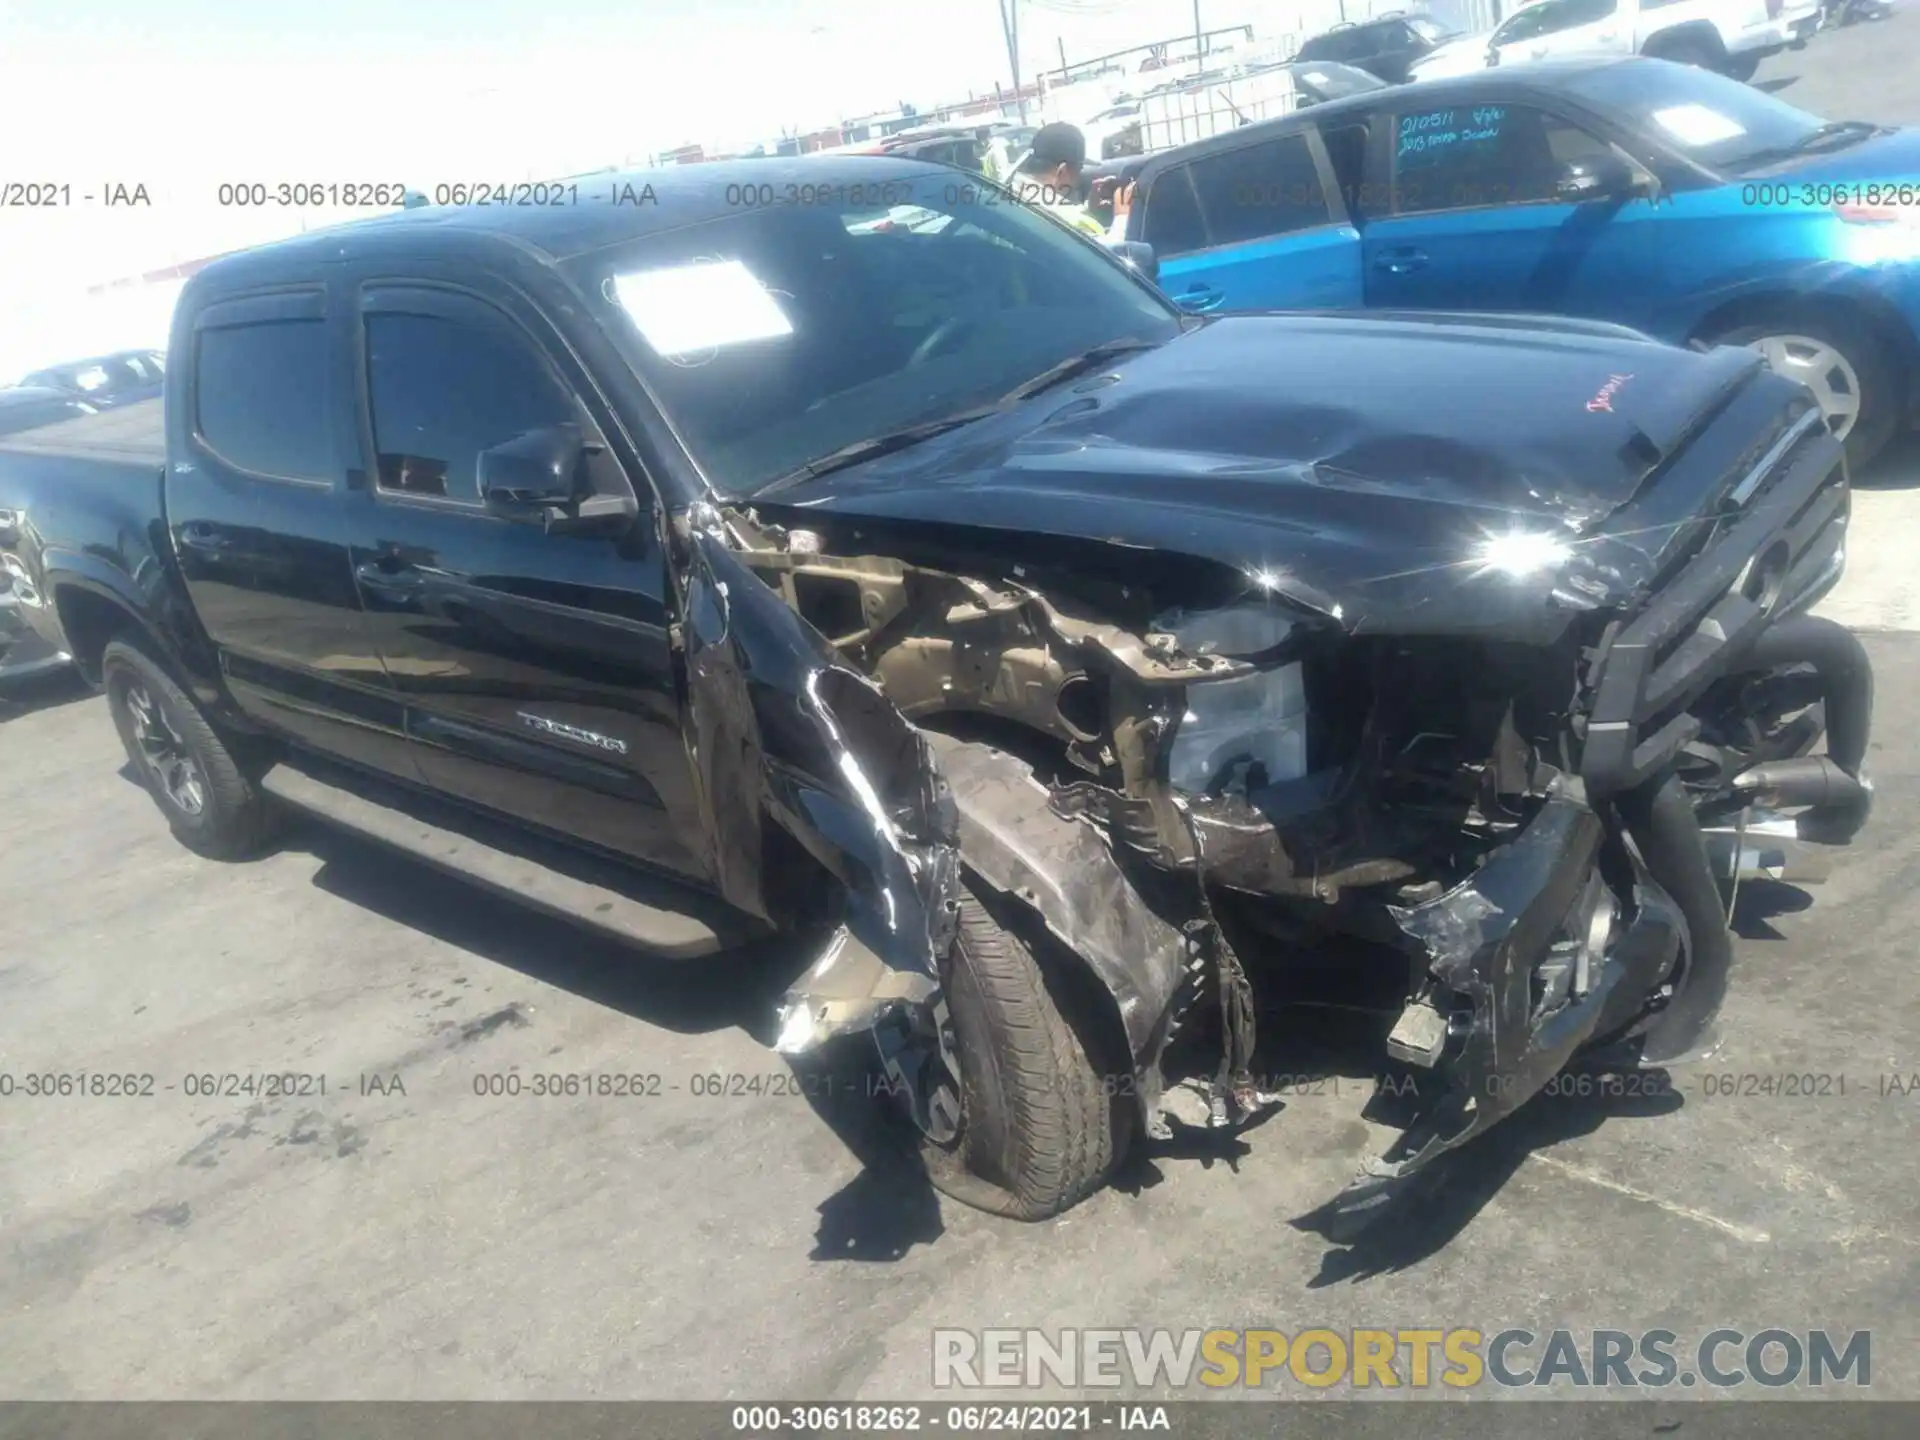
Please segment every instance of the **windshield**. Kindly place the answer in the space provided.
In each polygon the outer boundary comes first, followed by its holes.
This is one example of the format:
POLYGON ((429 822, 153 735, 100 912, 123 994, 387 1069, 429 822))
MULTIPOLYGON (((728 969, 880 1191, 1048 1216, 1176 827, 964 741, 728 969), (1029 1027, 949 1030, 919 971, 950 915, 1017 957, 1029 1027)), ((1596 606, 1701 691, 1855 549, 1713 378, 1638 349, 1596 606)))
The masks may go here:
POLYGON ((1762 162, 1806 140, 1824 121, 1741 82, 1694 67, 1651 61, 1622 63, 1564 77, 1565 86, 1607 109, 1626 112, 1638 126, 1660 135, 1689 156, 1712 168, 1735 171, 1750 163, 1762 162))
POLYGON ((1069 357, 1113 341, 1163 342, 1180 332, 1180 314, 1152 289, 1059 221, 1013 200, 1003 190, 951 171, 907 172, 887 164, 865 188, 858 184, 821 186, 817 203, 749 208, 576 259, 565 267, 718 491, 739 498, 855 442, 987 405, 1069 357), (870 203, 876 188, 891 205, 870 203))
POLYGON ((37 372, 34 382, 88 395, 112 395, 150 383, 149 377, 137 368, 131 357, 107 357, 97 360, 74 363, 37 372))
POLYGON ((1422 16, 1413 16, 1406 20, 1407 25, 1421 38, 1431 43, 1438 43, 1459 33, 1430 17, 1422 16))
POLYGON ((1368 72, 1338 62, 1322 62, 1311 65, 1292 67, 1295 79, 1314 91, 1324 99, 1340 98, 1349 95, 1387 88, 1387 84, 1368 72))

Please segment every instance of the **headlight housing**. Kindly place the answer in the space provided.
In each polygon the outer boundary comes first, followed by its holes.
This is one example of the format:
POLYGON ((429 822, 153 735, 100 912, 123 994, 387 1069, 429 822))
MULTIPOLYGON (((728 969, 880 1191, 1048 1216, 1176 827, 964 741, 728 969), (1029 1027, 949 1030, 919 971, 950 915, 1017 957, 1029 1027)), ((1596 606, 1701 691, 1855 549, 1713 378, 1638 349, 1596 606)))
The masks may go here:
MULTIPOLYGON (((1290 660, 1229 678, 1188 684, 1185 709, 1167 751, 1168 781, 1176 790, 1197 794, 1297 780, 1307 775, 1307 709, 1302 665, 1290 660)), ((1269 605, 1258 603, 1196 613, 1174 611, 1156 619, 1155 629, 1174 636, 1185 653, 1247 658, 1272 653, 1292 636, 1296 624, 1291 617, 1269 605)))

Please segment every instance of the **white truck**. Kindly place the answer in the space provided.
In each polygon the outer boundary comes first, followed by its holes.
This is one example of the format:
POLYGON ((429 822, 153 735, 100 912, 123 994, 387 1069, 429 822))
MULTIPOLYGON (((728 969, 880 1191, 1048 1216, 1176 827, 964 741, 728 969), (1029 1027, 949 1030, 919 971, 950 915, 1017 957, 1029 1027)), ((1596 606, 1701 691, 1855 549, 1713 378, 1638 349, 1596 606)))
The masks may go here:
POLYGON ((1819 26, 1820 0, 1534 0, 1508 16, 1491 31, 1460 37, 1442 45, 1410 66, 1412 81, 1462 74, 1490 66, 1573 55, 1640 54, 1710 68, 1746 81, 1767 56, 1802 45, 1819 26))

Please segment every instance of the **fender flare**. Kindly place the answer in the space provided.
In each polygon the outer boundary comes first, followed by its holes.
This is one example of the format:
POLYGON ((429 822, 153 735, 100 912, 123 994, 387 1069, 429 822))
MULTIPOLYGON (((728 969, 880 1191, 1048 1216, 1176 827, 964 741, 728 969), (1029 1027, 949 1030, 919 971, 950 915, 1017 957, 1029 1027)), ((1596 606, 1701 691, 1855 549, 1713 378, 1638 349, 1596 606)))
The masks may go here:
POLYGON ((76 666, 90 683, 98 683, 97 664, 83 656, 82 638, 69 633, 62 595, 79 592, 109 604, 124 617, 127 627, 143 637, 189 689, 196 701, 211 710, 225 715, 231 708, 219 680, 218 665, 201 641, 196 620, 180 603, 162 563, 156 557, 153 583, 143 588, 135 576, 99 557, 63 548, 49 548, 39 556, 42 573, 41 589, 63 638, 62 647, 74 656, 76 666))

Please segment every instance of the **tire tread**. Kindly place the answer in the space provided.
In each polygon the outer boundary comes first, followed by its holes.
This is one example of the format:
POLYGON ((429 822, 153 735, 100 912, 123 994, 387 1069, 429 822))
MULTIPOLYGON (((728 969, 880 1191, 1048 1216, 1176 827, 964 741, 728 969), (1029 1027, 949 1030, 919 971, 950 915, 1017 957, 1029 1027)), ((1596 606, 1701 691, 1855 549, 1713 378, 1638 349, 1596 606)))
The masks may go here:
MULTIPOLYGON (((207 825, 190 827, 178 823, 166 801, 154 795, 178 839, 196 852, 214 859, 235 860, 253 857, 268 845, 277 827, 278 814, 268 798, 255 786, 197 704, 174 679, 168 669, 140 645, 123 637, 108 642, 101 659, 102 684, 109 689, 116 669, 128 671, 154 692, 195 752, 209 792, 207 825)), ((140 763, 129 746, 130 759, 140 763)))
POLYGON ((994 1186, 997 1198, 948 1189, 969 1203, 1027 1220, 1044 1219, 1068 1209, 1099 1188, 1122 1157, 1129 1132, 1122 1111, 1089 1053, 1089 1043, 1061 1010, 1031 949, 969 892, 961 898, 955 963, 966 965, 990 1022, 983 1060, 995 1068, 1006 1107, 1007 1154, 995 1158, 1007 1184, 994 1186))

